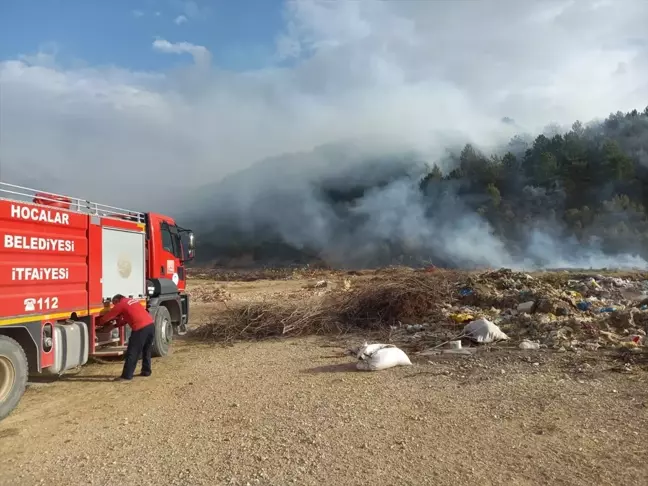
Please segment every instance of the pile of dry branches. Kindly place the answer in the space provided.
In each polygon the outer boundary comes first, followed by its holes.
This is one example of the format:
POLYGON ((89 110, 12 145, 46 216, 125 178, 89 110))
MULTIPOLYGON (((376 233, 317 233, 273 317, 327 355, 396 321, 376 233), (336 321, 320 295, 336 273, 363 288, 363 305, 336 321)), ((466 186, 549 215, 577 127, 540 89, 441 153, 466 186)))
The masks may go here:
POLYGON ((321 296, 299 301, 282 301, 238 302, 228 304, 226 308, 214 314, 209 322, 192 332, 195 337, 206 340, 231 341, 268 338, 269 337, 340 333, 358 330, 380 330, 399 323, 414 322, 437 316, 443 305, 451 300, 456 284, 456 278, 453 273, 436 272, 431 274, 423 273, 410 273, 406 275, 390 275, 386 277, 377 277, 355 287, 349 291, 333 291, 321 296))

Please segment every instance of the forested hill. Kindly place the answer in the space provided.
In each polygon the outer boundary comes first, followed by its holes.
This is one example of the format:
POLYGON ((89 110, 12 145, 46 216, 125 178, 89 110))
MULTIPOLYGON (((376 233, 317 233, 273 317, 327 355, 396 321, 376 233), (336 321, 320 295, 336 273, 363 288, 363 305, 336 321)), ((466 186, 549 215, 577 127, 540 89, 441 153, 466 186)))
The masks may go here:
POLYGON ((648 107, 643 112, 615 113, 602 122, 575 122, 568 133, 545 133, 536 137, 516 136, 499 154, 484 153, 470 144, 438 161, 423 160, 414 155, 388 155, 345 166, 336 154, 337 175, 305 178, 301 184, 292 180, 289 186, 272 181, 239 199, 230 188, 227 203, 218 203, 205 215, 199 232, 201 260, 224 264, 240 258, 255 264, 297 262, 321 259, 336 266, 371 266, 391 263, 432 264, 454 267, 497 265, 534 267, 591 266, 646 266, 648 247, 648 107))

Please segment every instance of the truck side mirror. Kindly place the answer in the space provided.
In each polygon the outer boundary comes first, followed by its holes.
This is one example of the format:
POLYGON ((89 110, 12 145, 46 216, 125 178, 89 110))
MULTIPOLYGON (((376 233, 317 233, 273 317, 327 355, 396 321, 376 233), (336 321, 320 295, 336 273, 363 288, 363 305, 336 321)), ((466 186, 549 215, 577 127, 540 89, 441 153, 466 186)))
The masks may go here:
POLYGON ((189 232, 188 239, 188 256, 190 260, 193 260, 195 256, 195 239, 194 234, 193 232, 189 232))

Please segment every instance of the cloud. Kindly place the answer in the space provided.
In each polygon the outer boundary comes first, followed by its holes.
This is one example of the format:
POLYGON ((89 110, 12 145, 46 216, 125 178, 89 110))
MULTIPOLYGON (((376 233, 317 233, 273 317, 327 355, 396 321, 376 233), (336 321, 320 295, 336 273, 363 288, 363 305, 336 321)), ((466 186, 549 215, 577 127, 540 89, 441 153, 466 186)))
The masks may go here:
POLYGON ((207 5, 200 5, 200 3, 192 0, 171 0, 172 7, 180 11, 189 19, 203 19, 208 16, 210 10, 207 5))
POLYGON ((152 43, 153 49, 163 53, 180 54, 188 53, 193 57, 196 64, 205 66, 209 64, 211 57, 210 51, 203 46, 196 45, 186 42, 172 43, 163 39, 157 39, 152 43))
POLYGON ((188 20, 187 17, 183 15, 178 15, 174 20, 174 24, 175 22, 178 26, 189 21, 188 20))
POLYGON ((41 44, 37 53, 32 55, 19 55, 18 58, 25 63, 31 65, 36 65, 53 68, 56 68, 56 59, 60 49, 59 45, 55 42, 50 41, 41 44))
POLYGON ((131 13, 133 17, 138 18, 142 17, 145 15, 143 11, 139 10, 133 10, 131 13))
MULTIPOLYGON (((618 0, 612 3, 547 0, 523 2, 508 0, 473 2, 444 1, 334 2, 321 0, 287 2, 284 28, 277 35, 276 57, 282 62, 237 73, 212 65, 207 47, 157 38, 152 49, 165 54, 191 54, 195 65, 156 73, 101 66, 70 67, 18 58, 0 63, 2 115, 0 152, 3 174, 13 178, 122 205, 135 204, 178 207, 191 199, 193 189, 269 156, 304 150, 332 141, 362 137, 415 147, 437 156, 450 139, 466 137, 486 145, 519 129, 500 123, 504 116, 531 132, 553 122, 570 124, 574 119, 588 119, 645 105, 648 91, 647 32, 648 4, 645 0, 618 0)), ((205 12, 194 2, 179 2, 188 20, 205 12)))

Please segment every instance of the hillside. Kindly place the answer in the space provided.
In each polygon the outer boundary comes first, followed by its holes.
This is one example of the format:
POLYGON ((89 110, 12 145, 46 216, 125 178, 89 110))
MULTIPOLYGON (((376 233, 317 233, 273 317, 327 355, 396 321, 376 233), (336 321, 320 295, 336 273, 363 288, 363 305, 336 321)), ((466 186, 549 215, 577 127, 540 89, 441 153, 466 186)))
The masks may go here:
POLYGON ((521 267, 646 267, 648 244, 648 107, 642 112, 617 113, 586 125, 577 121, 567 133, 552 126, 534 138, 523 134, 513 137, 507 145, 491 153, 467 143, 460 151, 450 148, 432 160, 417 151, 362 149, 350 143, 320 147, 311 152, 274 158, 234 175, 211 189, 195 219, 201 263, 254 265, 322 260, 333 266, 377 266, 391 263, 432 264, 450 267, 500 266, 521 267))

